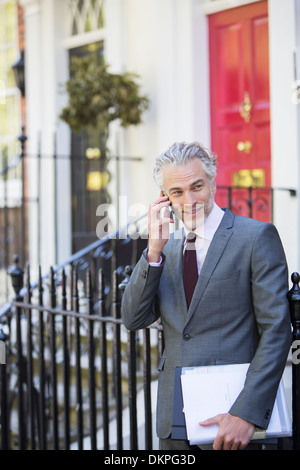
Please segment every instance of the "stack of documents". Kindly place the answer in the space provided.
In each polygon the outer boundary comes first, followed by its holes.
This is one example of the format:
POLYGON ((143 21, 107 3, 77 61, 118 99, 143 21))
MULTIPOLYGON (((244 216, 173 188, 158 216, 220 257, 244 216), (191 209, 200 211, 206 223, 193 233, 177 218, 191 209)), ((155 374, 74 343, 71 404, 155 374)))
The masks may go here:
MULTIPOLYGON (((177 369, 175 376, 175 391, 173 417, 173 429, 172 438, 177 439, 188 439, 192 445, 212 443, 217 435, 218 425, 203 427, 198 423, 219 414, 228 412, 243 388, 249 364, 237 364, 233 365, 197 367, 177 369)), ((252 439, 259 439, 292 436, 292 428, 284 390, 283 382, 281 380, 269 425, 267 430, 257 430, 252 439)))

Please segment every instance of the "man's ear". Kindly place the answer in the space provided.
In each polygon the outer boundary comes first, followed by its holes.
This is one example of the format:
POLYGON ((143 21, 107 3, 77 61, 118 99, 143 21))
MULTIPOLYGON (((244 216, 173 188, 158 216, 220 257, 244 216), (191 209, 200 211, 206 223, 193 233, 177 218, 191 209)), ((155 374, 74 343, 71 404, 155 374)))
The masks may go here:
POLYGON ((216 184, 214 180, 212 184, 211 183, 212 193, 214 197, 216 193, 216 184))

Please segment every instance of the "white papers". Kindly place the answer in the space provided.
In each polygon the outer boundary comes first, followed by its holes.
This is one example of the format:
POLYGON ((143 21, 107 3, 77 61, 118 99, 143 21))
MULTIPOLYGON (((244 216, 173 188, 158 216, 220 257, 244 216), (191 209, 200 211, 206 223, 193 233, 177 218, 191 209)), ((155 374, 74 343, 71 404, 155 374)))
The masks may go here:
MULTIPOLYGON (((243 388, 249 364, 238 364, 232 365, 182 368, 181 380, 183 397, 184 409, 188 439, 191 445, 212 443, 217 435, 218 429, 217 425, 206 427, 201 427, 198 423, 219 414, 228 412, 243 388)), ((282 381, 281 381, 268 429, 257 433, 252 437, 258 439, 267 437, 284 436, 289 436, 293 433, 289 415, 282 381)))

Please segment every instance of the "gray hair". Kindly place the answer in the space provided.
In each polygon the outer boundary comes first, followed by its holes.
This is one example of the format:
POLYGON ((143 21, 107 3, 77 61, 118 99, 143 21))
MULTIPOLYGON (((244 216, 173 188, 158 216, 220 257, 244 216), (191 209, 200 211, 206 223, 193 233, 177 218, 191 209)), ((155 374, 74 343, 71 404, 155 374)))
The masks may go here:
POLYGON ((179 142, 180 143, 175 143, 170 147, 161 155, 157 158, 153 174, 155 182, 159 187, 163 188, 163 182, 162 171, 167 165, 180 166, 187 163, 193 159, 198 158, 201 160, 204 170, 211 184, 214 182, 216 175, 216 164, 217 166, 216 156, 199 143, 195 142, 191 143, 179 142))

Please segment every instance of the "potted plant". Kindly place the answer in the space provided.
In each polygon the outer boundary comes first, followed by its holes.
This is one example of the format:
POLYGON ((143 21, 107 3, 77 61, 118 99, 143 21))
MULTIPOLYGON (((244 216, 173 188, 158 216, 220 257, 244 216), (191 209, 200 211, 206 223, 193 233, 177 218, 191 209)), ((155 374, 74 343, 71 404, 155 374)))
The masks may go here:
MULTIPOLYGON (((140 94, 140 88, 136 80, 139 77, 135 74, 127 72, 121 74, 109 73, 108 66, 103 60, 101 64, 94 56, 80 58, 75 56, 71 63, 71 77, 67 83, 66 86, 69 97, 69 103, 67 107, 63 108, 60 118, 70 125, 71 129, 75 132, 83 132, 87 135, 93 136, 93 142, 97 139, 101 150, 101 154, 106 151, 106 142, 108 137, 109 125, 112 121, 119 119, 121 127, 126 128, 131 125, 137 125, 141 123, 143 112, 149 107, 149 98, 140 94)), ((102 158, 107 156, 102 154, 102 158)))

